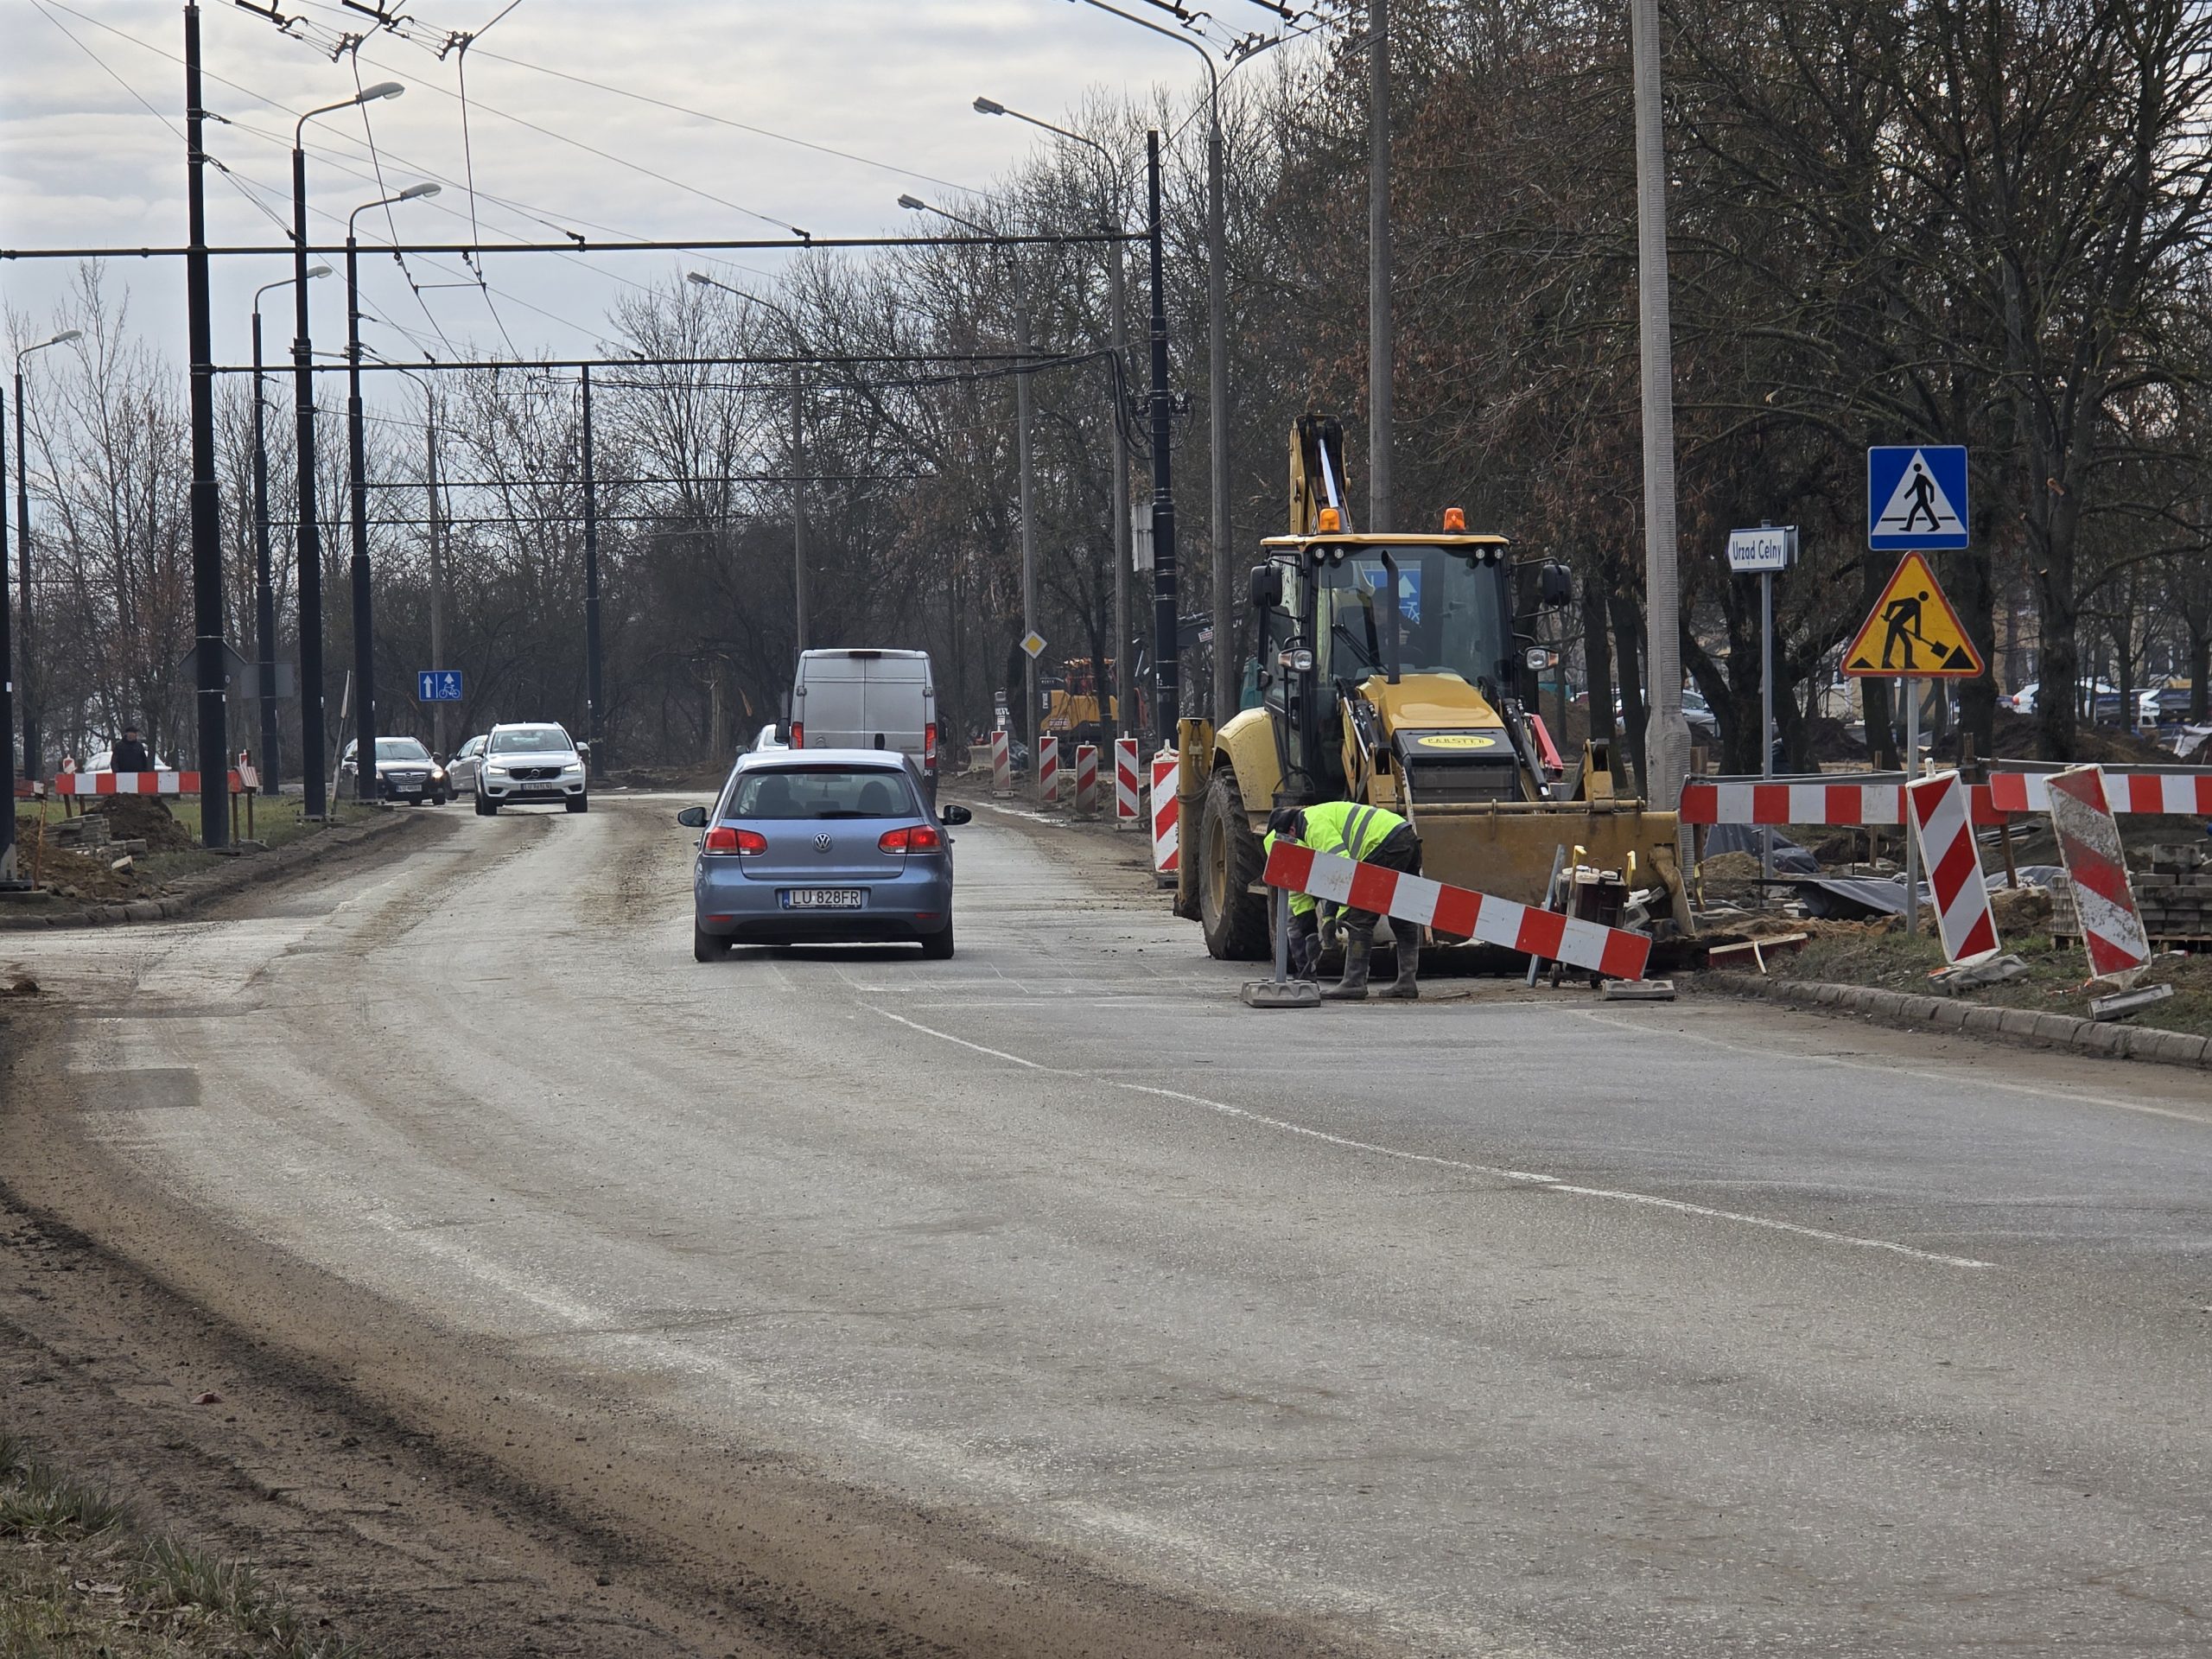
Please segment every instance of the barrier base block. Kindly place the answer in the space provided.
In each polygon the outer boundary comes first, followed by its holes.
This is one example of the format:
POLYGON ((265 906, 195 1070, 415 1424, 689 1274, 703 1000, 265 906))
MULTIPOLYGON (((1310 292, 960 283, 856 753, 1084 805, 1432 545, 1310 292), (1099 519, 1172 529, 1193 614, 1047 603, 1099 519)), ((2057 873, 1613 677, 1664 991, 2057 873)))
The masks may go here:
POLYGON ((1240 988, 1239 998, 1245 1006, 1257 1009, 1318 1007, 1320 1004, 1319 985, 1315 982, 1301 980, 1276 981, 1262 980, 1245 982, 1240 988))
POLYGON ((1601 1000, 1611 1001, 1656 1001, 1670 1002, 1676 1000, 1676 990, 1674 982, 1669 979, 1636 981, 1613 980, 1604 981, 1601 991, 1601 1000))
POLYGON ((2175 995, 2175 987, 2169 983, 2159 983, 2120 992, 2113 995, 2093 999, 2090 1004, 2092 1020, 2101 1022, 2126 1018, 2175 995))

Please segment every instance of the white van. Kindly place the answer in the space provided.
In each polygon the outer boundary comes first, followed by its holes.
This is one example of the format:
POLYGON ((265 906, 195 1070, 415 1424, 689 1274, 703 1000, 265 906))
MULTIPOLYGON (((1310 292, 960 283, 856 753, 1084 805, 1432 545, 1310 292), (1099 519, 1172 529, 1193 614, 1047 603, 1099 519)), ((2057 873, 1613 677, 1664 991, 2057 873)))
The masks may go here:
POLYGON ((920 770, 933 801, 938 780, 939 735, 936 698, 930 658, 925 651, 829 649, 801 652, 791 696, 789 743, 791 747, 882 749, 907 753, 920 770))

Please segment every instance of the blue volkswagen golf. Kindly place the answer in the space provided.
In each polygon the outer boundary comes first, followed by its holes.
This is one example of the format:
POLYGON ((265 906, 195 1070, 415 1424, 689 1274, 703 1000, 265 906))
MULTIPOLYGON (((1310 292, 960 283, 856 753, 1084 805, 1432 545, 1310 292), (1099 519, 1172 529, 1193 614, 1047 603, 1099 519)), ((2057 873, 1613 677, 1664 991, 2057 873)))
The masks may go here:
POLYGON ((759 751, 740 757, 713 810, 690 806, 677 815, 679 824, 702 831, 695 863, 695 958, 704 963, 722 957, 734 944, 914 941, 929 958, 953 956, 953 863, 946 828, 970 822, 970 811, 957 804, 933 814, 910 760, 895 751, 825 749, 759 751))

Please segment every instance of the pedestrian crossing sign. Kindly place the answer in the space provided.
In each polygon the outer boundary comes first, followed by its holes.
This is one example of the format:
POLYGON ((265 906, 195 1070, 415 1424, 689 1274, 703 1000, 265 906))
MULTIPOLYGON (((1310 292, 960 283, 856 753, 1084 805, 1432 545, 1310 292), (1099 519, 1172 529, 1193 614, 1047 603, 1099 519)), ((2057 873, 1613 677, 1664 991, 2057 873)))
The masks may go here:
POLYGON ((1869 448, 1867 470, 1869 549, 1892 551, 1961 550, 1969 545, 1967 516, 1968 509, 1967 451, 1964 446, 1885 446, 1869 448))
POLYGON ((1918 553, 1907 553, 1875 602, 1870 614, 1843 657, 1842 672, 1855 677, 1904 676, 1944 678, 1978 678, 1984 671, 1983 662, 1926 562, 1918 553))

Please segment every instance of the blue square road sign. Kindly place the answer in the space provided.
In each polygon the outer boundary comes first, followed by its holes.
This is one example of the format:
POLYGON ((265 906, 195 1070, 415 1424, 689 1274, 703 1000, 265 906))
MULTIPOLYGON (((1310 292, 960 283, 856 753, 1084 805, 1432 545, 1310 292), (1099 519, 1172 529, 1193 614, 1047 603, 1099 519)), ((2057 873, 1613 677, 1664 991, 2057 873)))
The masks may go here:
POLYGON ((1965 446, 1907 446, 1872 447, 1868 452, 1867 480, 1869 549, 1892 551, 1961 550, 1968 546, 1968 454, 1965 446))
POLYGON ((463 693, 463 678, 461 671, 447 670, 418 671, 418 702, 461 702, 463 693))

